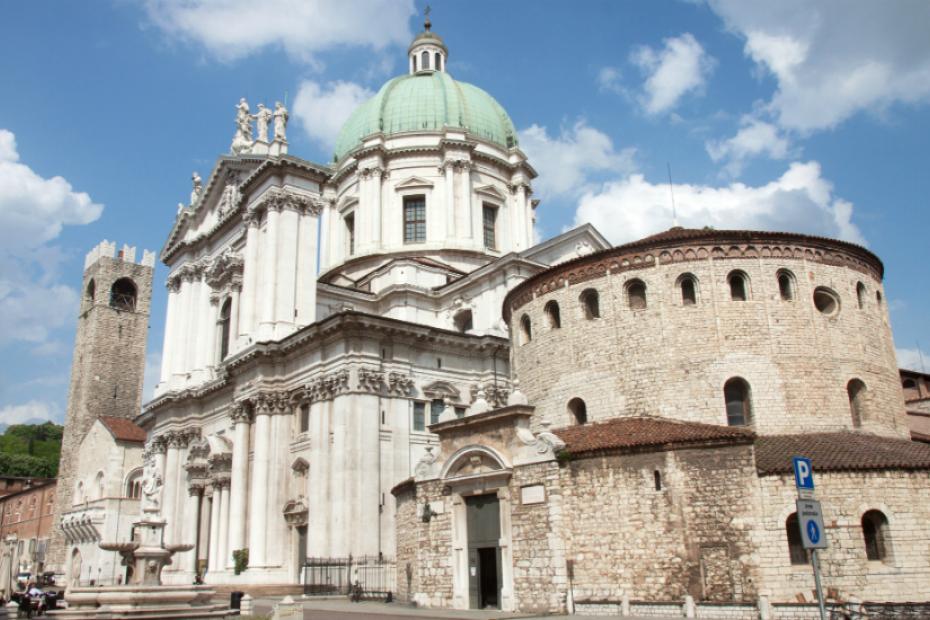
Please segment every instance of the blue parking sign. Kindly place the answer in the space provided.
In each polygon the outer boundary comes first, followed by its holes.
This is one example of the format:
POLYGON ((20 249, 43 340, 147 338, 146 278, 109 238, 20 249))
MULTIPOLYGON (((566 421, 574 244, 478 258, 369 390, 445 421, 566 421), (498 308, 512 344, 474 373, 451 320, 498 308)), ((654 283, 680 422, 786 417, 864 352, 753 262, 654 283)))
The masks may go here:
POLYGON ((805 457, 795 456, 793 459, 793 466, 797 489, 814 490, 813 472, 811 460, 805 457))

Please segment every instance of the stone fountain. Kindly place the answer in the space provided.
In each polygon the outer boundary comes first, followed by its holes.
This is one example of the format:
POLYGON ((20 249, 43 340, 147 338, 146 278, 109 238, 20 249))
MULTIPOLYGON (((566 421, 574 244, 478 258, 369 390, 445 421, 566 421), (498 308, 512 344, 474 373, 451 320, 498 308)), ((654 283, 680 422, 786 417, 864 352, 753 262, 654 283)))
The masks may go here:
POLYGON ((70 587, 66 593, 67 609, 48 612, 51 617, 80 620, 89 619, 166 619, 173 618, 193 620, 227 618, 235 614, 227 606, 211 602, 216 592, 208 585, 163 585, 161 581, 162 568, 170 564, 173 554, 194 548, 189 544, 163 544, 163 533, 166 522, 159 517, 158 497, 161 489, 161 478, 153 469, 148 468, 143 486, 144 502, 142 519, 134 523, 134 540, 122 542, 102 542, 98 545, 105 550, 118 552, 123 559, 123 565, 133 567, 132 575, 127 585, 84 587, 70 587))

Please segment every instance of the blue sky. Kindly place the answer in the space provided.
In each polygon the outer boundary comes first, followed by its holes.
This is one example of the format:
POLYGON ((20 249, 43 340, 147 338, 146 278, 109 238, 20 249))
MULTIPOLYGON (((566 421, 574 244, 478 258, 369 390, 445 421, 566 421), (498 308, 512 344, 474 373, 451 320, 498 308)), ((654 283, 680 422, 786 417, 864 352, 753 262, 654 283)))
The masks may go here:
MULTIPOLYGON (((628 2, 480 1, 433 1, 432 24, 450 48, 449 73, 488 90, 507 109, 520 133, 521 144, 540 174, 536 184, 540 234, 545 238, 577 223, 591 221, 616 244, 671 226, 666 165, 671 164, 679 219, 684 225, 781 229, 839 237, 868 245, 886 264, 886 289, 901 364, 919 368, 918 341, 930 352, 925 271, 930 255, 924 229, 929 186, 927 147, 930 124, 930 5, 920 0, 876 3, 856 0, 749 2, 739 0, 628 2)), ((353 108, 393 76, 406 71, 406 45, 421 26, 424 3, 401 0, 120 0, 79 3, 40 1, 4 4, 0 35, 0 423, 64 417, 83 255, 103 238, 159 251, 171 226, 178 203, 188 197, 192 170, 206 178, 217 156, 228 151, 238 97, 269 105, 286 97, 291 112, 290 153, 327 163, 339 125, 353 108)), ((149 379, 157 373, 164 324, 165 267, 158 265, 149 342, 149 379)))

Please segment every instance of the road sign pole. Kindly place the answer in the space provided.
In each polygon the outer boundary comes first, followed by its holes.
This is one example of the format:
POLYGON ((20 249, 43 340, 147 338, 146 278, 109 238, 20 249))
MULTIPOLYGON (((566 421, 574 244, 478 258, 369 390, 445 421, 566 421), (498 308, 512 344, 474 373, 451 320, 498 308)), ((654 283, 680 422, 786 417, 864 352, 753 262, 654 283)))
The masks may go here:
POLYGON ((818 551, 816 548, 811 550, 811 559, 813 566, 817 598, 818 600, 820 619, 822 620, 826 620, 826 614, 823 594, 821 582, 819 563, 818 551))

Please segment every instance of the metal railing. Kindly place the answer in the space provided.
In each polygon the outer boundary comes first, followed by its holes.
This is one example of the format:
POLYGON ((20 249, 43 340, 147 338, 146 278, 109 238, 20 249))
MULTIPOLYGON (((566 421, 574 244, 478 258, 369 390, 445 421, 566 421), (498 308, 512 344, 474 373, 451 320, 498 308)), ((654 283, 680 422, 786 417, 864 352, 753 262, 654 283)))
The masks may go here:
POLYGON ((363 598, 390 598, 395 588, 396 580, 396 569, 393 560, 380 555, 336 558, 307 558, 302 569, 302 583, 305 595, 350 595, 354 591, 363 598))

